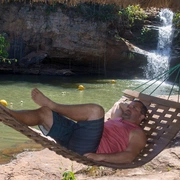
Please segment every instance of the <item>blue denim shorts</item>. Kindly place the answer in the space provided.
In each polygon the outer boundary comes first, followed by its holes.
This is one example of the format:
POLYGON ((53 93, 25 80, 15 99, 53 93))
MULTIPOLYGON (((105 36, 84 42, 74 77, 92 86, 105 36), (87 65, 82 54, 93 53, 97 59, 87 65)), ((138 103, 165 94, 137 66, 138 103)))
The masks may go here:
POLYGON ((42 131, 44 135, 52 137, 56 142, 69 149, 81 155, 91 152, 96 152, 97 149, 99 145, 101 139, 104 126, 104 118, 98 119, 99 120, 85 121, 81 121, 75 122, 53 111, 53 124, 51 128, 48 133, 43 127, 44 126, 39 126, 40 130, 42 131))

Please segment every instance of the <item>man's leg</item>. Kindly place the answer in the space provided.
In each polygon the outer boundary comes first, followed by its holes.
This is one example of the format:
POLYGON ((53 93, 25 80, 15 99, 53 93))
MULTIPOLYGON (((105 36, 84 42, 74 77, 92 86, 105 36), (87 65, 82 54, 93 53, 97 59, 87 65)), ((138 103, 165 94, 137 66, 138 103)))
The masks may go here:
POLYGON ((37 89, 33 89, 32 92, 32 98, 34 102, 41 106, 46 106, 53 111, 53 117, 56 113, 57 117, 58 118, 54 118, 54 122, 52 128, 48 134, 46 134, 50 136, 53 138, 62 145, 73 151, 78 153, 82 155, 89 152, 95 152, 98 147, 102 135, 104 124, 104 110, 101 106, 94 104, 71 105, 68 105, 58 104, 54 102, 48 98, 41 92, 37 89), (62 120, 66 117, 69 118, 78 122, 73 125, 72 127, 71 122, 73 121, 66 120, 62 120), (66 140, 66 137, 68 137, 68 140, 66 140))
POLYGON ((9 109, 1 105, 0 106, 4 109, 19 121, 20 121, 29 126, 43 125, 46 129, 46 130, 50 130, 51 127, 53 123, 53 119, 52 112, 48 107, 42 107, 38 109, 34 110, 19 110, 17 111, 9 109))
MULTIPOLYGON (((48 131, 47 135, 48 135, 55 139, 60 138, 60 141, 64 141, 63 137, 67 138, 66 135, 69 131, 71 137, 71 129, 73 129, 71 141, 71 145, 67 145, 72 150, 79 153, 79 154, 83 154, 89 152, 94 152, 97 148, 102 134, 104 121, 103 122, 104 113, 104 109, 100 106, 95 104, 73 105, 68 105, 58 104, 54 102, 42 94, 38 89, 32 90, 32 98, 34 102, 43 107, 36 110, 28 110, 16 111, 8 109, 4 107, 6 110, 18 120, 24 123, 29 126, 41 125, 48 131), (78 121, 76 128, 71 128, 62 135, 61 131, 64 126, 62 126, 62 122, 67 124, 67 127, 69 127, 69 119, 64 122, 60 118, 62 114, 63 118, 65 116, 73 120, 78 121), (87 133, 86 129, 91 129, 87 132, 93 136, 91 138, 90 135, 86 139, 87 133), (85 142, 86 142, 85 146, 90 148, 81 150, 85 142), (55 112, 58 114, 57 119, 53 119, 55 112), (87 122, 91 124, 83 124, 87 122), (74 141, 76 145, 77 144, 74 148, 74 141), (79 131, 79 127, 80 129, 82 131, 79 131)), ((69 141, 70 140, 65 140, 66 145, 69 141)))
POLYGON ((91 104, 73 105, 69 105, 59 104, 54 102, 48 98, 41 92, 36 88, 32 90, 32 98, 34 101, 36 103, 41 106, 46 106, 50 109, 60 114, 76 121, 95 120, 104 117, 104 109, 100 106, 96 104, 91 104))

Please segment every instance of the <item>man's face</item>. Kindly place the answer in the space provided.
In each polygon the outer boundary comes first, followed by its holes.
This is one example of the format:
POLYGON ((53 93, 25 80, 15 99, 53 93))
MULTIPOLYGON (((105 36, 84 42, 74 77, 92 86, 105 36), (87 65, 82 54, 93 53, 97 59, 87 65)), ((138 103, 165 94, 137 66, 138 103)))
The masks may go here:
POLYGON ((139 124, 142 120, 143 118, 144 120, 144 116, 141 112, 142 105, 138 102, 131 102, 127 107, 127 108, 124 112, 122 116, 123 119, 126 120, 133 122, 137 124, 139 124))

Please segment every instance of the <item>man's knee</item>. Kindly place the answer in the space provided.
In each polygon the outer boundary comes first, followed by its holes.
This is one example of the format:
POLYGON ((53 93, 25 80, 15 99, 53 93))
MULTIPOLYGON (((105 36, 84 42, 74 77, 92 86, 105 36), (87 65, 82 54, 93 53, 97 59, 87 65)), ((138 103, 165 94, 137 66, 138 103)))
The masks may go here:
POLYGON ((46 129, 52 128, 51 127, 53 123, 53 119, 52 110, 49 108, 45 106, 43 108, 42 106, 39 110, 40 114, 40 120, 41 118, 40 124, 44 126, 45 126, 46 129))
POLYGON ((90 118, 94 120, 99 119, 103 117, 104 117, 105 112, 103 107, 99 105, 95 104, 90 105, 92 106, 91 109, 92 110, 90 115, 91 117, 90 118))

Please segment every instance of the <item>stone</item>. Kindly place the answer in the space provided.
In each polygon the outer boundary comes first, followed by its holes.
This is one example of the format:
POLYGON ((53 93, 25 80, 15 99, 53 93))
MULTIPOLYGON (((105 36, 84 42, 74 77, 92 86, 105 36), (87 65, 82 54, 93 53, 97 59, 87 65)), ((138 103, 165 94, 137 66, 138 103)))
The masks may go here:
POLYGON ((3 180, 7 179, 12 180, 24 180, 24 179, 28 180, 32 179, 36 180, 43 179, 43 180, 48 179, 57 180, 62 179, 64 172, 72 171, 75 175, 76 179, 81 180, 85 179, 90 180, 90 179, 105 180, 112 180, 121 178, 123 180, 170 180, 168 179, 178 180, 180 176, 180 147, 178 146, 174 148, 168 148, 163 151, 156 157, 150 162, 141 167, 136 168, 132 169, 117 169, 117 170, 109 168, 101 167, 89 167, 70 160, 58 155, 54 152, 47 149, 44 149, 40 151, 26 152, 20 153, 22 154, 17 155, 16 159, 7 164, 0 165, 0 179, 3 180))
POLYGON ((47 57, 47 53, 42 51, 37 51, 39 52, 32 52, 28 54, 28 55, 24 57, 19 60, 19 65, 22 67, 26 67, 26 68, 31 65, 35 65, 33 64, 37 65, 38 63, 38 65, 47 57))

